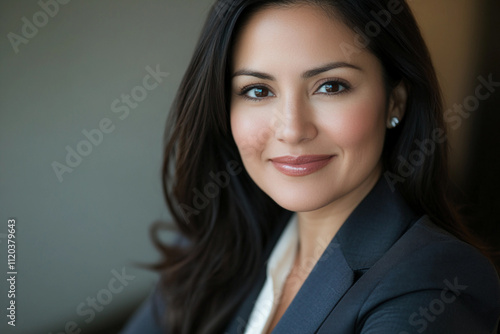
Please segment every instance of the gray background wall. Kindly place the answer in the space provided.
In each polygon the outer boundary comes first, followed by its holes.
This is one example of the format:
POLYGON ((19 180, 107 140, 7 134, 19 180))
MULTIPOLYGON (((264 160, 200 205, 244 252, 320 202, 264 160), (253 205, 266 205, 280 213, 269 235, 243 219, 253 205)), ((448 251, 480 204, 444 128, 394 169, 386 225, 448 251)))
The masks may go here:
MULTIPOLYGON (((93 333, 126 316, 146 295, 157 279, 156 275, 136 267, 135 262, 151 262, 159 257, 149 241, 148 228, 155 219, 168 220, 169 215, 164 204, 160 186, 163 130, 168 110, 192 52, 212 0, 145 0, 71 1, 59 7, 58 12, 44 24, 38 0, 1 0, 0 8, 0 277, 6 275, 7 219, 16 218, 17 282, 17 325, 14 330, 6 324, 7 282, 3 278, 0 283, 0 333, 64 333, 66 324, 72 322, 85 333, 93 333), (95 129, 107 117, 114 127, 70 173, 63 173, 61 183, 52 167, 54 161, 66 165, 67 146, 74 150, 85 137, 82 131, 95 129), (125 116, 112 110, 112 103, 124 94, 140 94, 148 67, 170 74, 125 116), (20 43, 16 53, 8 37, 11 32, 22 37, 23 17, 33 24, 34 15, 40 26, 37 33, 20 43), (122 270, 132 278, 118 293, 110 292, 109 282, 122 270), (99 297, 108 304, 90 320, 88 301, 99 297)), ((486 0, 410 0, 429 44, 445 94, 447 108, 473 93, 479 75, 487 76, 491 68, 477 65, 481 58, 478 40, 486 0)), ((463 164, 468 158, 466 148, 474 114, 460 129, 451 133, 456 179, 463 177, 463 164)), ((113 280, 115 289, 121 285, 113 280)), ((42 0, 43 4, 54 0, 42 0)))
MULTIPOLYGON (((1 310, 0 333, 63 333, 66 322, 74 321, 83 332, 92 332, 114 317, 129 311, 149 290, 156 280, 156 276, 134 266, 134 262, 152 262, 158 257, 149 240, 148 227, 155 220, 169 218, 160 189, 160 176, 163 131, 167 113, 212 0, 74 1, 59 6, 59 11, 25 44, 19 44, 17 54, 6 35, 11 32, 22 36, 23 16, 33 23, 33 15, 42 10, 36 0, 3 0, 0 4, 0 225, 1 310), (17 318, 15 331, 6 324, 6 238, 8 217, 17 219, 17 318), (103 138, 71 173, 63 173, 61 183, 52 167, 54 161, 65 164, 67 144, 75 151, 79 142, 86 139, 82 131, 95 129, 105 117, 113 123, 114 130, 103 138), (158 64, 161 71, 170 73, 158 87, 150 91, 145 99, 122 120, 123 112, 113 113, 111 103, 143 83, 149 65, 154 70, 158 64), (112 301, 90 321, 89 307, 82 308, 83 317, 76 312, 80 303, 87 305, 87 298, 96 298, 99 291, 108 288, 114 269, 121 273, 124 267, 126 275, 136 276, 120 293, 112 294, 112 301)), ((101 292, 101 300, 106 301, 106 292, 101 292)), ((140 88, 134 94, 141 99, 140 88)), ((38 22, 43 24, 43 16, 37 17, 38 22)))

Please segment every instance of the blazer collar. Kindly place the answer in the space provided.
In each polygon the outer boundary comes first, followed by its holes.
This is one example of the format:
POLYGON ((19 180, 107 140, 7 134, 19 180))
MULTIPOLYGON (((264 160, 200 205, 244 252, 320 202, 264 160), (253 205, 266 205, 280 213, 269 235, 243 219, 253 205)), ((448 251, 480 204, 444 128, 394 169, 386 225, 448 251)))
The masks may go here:
POLYGON ((352 270, 366 270, 373 266, 389 249, 409 228, 419 217, 406 203, 397 190, 392 191, 385 178, 381 177, 371 191, 351 214, 339 230, 333 240, 339 244, 345 258, 352 270))
MULTIPOLYGON (((275 328, 272 333, 314 333, 346 292, 362 274, 377 262, 382 256, 412 224, 418 217, 406 204, 399 194, 391 190, 385 179, 381 177, 373 188, 351 214, 330 242, 275 328)), ((243 333, 250 314, 266 278, 266 271, 264 266, 258 280, 227 329, 226 333, 243 333)), ((282 231, 284 225, 280 224, 277 230, 282 231)), ((278 240, 274 237, 273 244, 278 240)))

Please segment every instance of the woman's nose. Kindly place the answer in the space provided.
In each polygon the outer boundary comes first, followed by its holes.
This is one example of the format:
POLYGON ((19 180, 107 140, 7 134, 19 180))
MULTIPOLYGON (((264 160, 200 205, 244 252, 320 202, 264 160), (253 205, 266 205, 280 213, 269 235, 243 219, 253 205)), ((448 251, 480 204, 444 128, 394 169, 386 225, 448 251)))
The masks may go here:
POLYGON ((298 144, 307 141, 309 141, 316 137, 318 133, 314 118, 315 117, 312 106, 306 97, 294 96, 289 96, 282 101, 274 112, 272 124, 275 134, 276 139, 287 144, 298 144))

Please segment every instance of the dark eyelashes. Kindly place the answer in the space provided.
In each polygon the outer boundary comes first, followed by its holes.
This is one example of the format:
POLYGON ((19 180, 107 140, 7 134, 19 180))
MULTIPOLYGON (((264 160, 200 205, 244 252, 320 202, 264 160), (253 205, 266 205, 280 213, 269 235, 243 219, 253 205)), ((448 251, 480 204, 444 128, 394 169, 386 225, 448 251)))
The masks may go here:
MULTIPOLYGON (((338 95, 349 92, 351 90, 351 86, 344 80, 336 78, 335 79, 329 78, 331 79, 326 79, 321 83, 316 91, 322 88, 324 85, 328 84, 341 85, 344 89, 338 92, 330 93, 320 93, 326 95, 338 95)), ((261 98, 254 98, 247 95, 248 92, 255 88, 262 89, 266 89, 273 93, 270 87, 264 84, 253 84, 242 87, 237 95, 249 100, 255 101, 259 101, 267 97, 261 98)))
POLYGON ((341 79, 326 79, 321 83, 316 91, 320 90, 323 86, 328 85, 326 84, 339 85, 343 87, 343 89, 342 90, 335 92, 331 92, 321 93, 319 94, 331 96, 335 96, 347 93, 351 91, 351 85, 345 81, 341 79))
POLYGON ((244 87, 240 89, 240 93, 237 94, 239 95, 243 95, 247 93, 251 90, 255 88, 264 88, 269 90, 270 92, 271 90, 271 88, 266 85, 260 84, 253 84, 244 87))
POLYGON ((242 97, 245 99, 252 101, 259 101, 263 99, 265 98, 254 98, 247 95, 247 93, 253 89, 258 88, 263 88, 269 90, 269 92, 271 92, 271 88, 266 85, 260 84, 253 84, 251 85, 245 86, 241 88, 239 93, 237 93, 237 95, 242 97))
POLYGON ((326 84, 338 84, 343 86, 344 88, 344 90, 340 92, 333 94, 339 94, 343 92, 348 91, 352 88, 351 87, 346 81, 339 79, 328 79, 321 83, 318 89, 320 88, 326 84))

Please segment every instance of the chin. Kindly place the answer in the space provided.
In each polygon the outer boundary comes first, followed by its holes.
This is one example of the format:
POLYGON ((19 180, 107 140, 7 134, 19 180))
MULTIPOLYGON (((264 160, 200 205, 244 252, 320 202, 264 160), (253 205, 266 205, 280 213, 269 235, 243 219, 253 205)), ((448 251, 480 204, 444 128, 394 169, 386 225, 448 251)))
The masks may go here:
POLYGON ((318 192, 310 192, 303 189, 288 189, 283 191, 283 188, 280 193, 272 192, 267 192, 270 197, 280 206, 290 211, 297 212, 308 212, 317 210, 326 206, 335 200, 336 197, 329 193, 330 197, 326 194, 318 194, 318 192))

